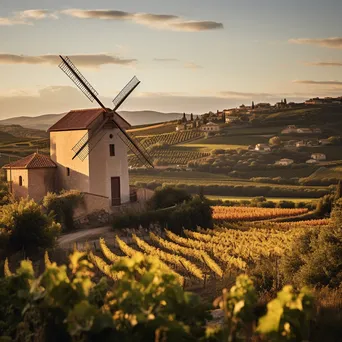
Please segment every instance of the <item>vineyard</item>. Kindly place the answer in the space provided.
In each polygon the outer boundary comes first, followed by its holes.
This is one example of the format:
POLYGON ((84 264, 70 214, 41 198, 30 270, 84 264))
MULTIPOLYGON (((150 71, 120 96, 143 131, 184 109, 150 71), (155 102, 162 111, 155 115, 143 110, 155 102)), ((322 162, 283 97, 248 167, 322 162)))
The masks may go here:
MULTIPOLYGON (((170 148, 166 149, 155 149, 148 154, 153 158, 155 165, 186 165, 189 161, 193 160, 197 160, 208 156, 210 154, 207 152, 202 152, 194 150, 193 151, 179 150, 170 148)), ((129 155, 129 166, 136 167, 141 165, 141 163, 137 157, 133 155, 129 155)))
POLYGON ((270 208, 248 207, 235 207, 217 206, 213 206, 213 219, 217 221, 228 221, 232 222, 243 221, 248 221, 263 220, 281 217, 288 217, 300 215, 308 212, 308 208, 293 208, 289 209, 285 208, 270 208))
POLYGON ((188 131, 174 132, 170 133, 153 135, 147 136, 140 136, 136 133, 135 132, 136 137, 145 148, 147 148, 152 145, 159 144, 175 145, 181 143, 203 137, 203 132, 190 130, 188 131))
POLYGON ((316 226, 329 224, 328 220, 314 220, 291 223, 275 223, 265 226, 257 222, 249 224, 249 228, 244 227, 243 223, 239 226, 231 227, 224 223, 215 226, 215 230, 202 229, 198 227, 197 231, 184 230, 184 236, 179 236, 168 230, 161 234, 150 232, 148 237, 140 237, 134 234, 126 241, 118 236, 115 237, 115 252, 108 247, 104 239, 100 239, 101 256, 96 256, 90 252, 90 260, 102 273, 115 281, 120 275, 110 272, 110 265, 125 256, 133 257, 140 254, 156 257, 161 262, 163 267, 167 272, 175 275, 180 284, 190 286, 200 283, 222 279, 228 274, 236 275, 243 272, 248 272, 249 266, 254 265, 262 259, 266 258, 271 262, 278 259, 289 251, 293 241, 306 230, 311 229, 311 225, 316 226))

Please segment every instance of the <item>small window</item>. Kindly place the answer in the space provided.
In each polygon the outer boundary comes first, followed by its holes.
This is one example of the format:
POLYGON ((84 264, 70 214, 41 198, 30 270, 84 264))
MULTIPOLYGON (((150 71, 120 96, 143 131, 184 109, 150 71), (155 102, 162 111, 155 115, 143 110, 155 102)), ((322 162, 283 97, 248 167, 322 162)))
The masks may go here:
POLYGON ((22 186, 23 180, 22 181, 22 176, 19 176, 19 186, 22 186))
POLYGON ((70 176, 70 168, 67 167, 66 169, 67 173, 67 176, 70 176))
POLYGON ((115 156, 115 145, 114 144, 110 144, 109 146, 110 150, 110 156, 115 156))

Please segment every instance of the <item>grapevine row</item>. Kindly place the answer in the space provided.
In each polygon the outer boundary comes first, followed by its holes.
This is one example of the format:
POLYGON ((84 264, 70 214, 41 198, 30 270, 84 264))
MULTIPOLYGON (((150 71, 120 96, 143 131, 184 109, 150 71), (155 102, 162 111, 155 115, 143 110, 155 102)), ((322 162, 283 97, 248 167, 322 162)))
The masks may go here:
POLYGON ((191 257, 199 260, 200 262, 204 262, 207 266, 210 269, 217 275, 222 278, 223 272, 220 266, 204 251, 199 251, 192 248, 184 247, 172 242, 166 240, 155 234, 150 231, 150 236, 151 240, 157 243, 162 247, 178 254, 181 254, 186 257, 191 257))

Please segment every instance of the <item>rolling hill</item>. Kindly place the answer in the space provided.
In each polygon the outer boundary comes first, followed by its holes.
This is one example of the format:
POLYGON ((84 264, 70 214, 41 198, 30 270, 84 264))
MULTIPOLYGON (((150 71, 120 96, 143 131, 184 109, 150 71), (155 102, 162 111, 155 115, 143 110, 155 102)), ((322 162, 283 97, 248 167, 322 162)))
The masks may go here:
MULTIPOLYGON (((133 126, 158 123, 168 121, 176 120, 182 117, 183 114, 179 113, 163 113, 155 111, 146 110, 144 111, 119 111, 120 116, 121 115, 133 126)), ((0 125, 19 125, 26 128, 37 129, 42 130, 46 130, 61 118, 65 113, 60 114, 50 114, 42 115, 34 117, 30 117, 24 116, 11 118, 0 121, 0 125)))

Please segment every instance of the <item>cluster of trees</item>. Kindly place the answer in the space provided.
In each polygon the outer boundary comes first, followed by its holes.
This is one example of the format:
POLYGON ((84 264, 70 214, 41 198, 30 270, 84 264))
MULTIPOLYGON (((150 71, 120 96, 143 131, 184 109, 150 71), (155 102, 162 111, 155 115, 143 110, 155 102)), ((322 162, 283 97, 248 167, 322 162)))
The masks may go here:
POLYGON ((342 283, 342 199, 340 198, 334 203, 331 215, 332 222, 329 227, 318 228, 309 230, 298 239, 289 254, 284 258, 283 267, 285 281, 294 283, 297 286, 308 285, 321 287, 326 286, 338 288, 342 283))
POLYGON ((163 227, 168 227, 172 232, 181 233, 184 226, 188 229, 196 229, 197 225, 209 228, 213 226, 212 217, 212 210, 210 206, 210 202, 202 196, 191 196, 185 190, 169 186, 157 188, 154 195, 149 202, 146 211, 140 212, 128 212, 119 216, 113 217, 113 228, 129 228, 141 226, 147 228, 152 224, 159 224, 163 227))
POLYGON ((303 202, 305 201, 296 202, 289 200, 283 200, 276 202, 269 200, 268 201, 266 197, 261 196, 255 197, 250 200, 211 200, 212 205, 229 206, 245 206, 250 207, 273 208, 307 208, 310 210, 316 209, 316 204, 313 202, 303 202))
POLYGON ((74 210, 82 201, 82 197, 79 191, 65 191, 59 194, 49 193, 43 200, 41 205, 31 199, 25 198, 16 201, 12 199, 9 203, 0 206, 0 256, 11 255, 20 252, 28 256, 36 254, 46 249, 54 247, 58 235, 63 231, 69 231, 73 229, 73 214, 74 210))
MULTIPOLYGON (((295 160, 296 163, 286 167, 290 169, 297 168, 310 167, 304 162, 310 158, 310 154, 305 152, 297 151, 286 151, 278 149, 273 149, 272 153, 260 153, 256 151, 242 150, 243 149, 233 150, 216 149, 212 151, 209 157, 201 159, 201 161, 190 161, 187 165, 200 171, 215 172, 216 169, 221 173, 228 173, 234 170, 246 170, 248 171, 264 169, 266 167, 271 169, 275 167, 274 162, 282 158, 287 158, 295 160)), ((279 137, 273 137, 271 142, 274 147, 279 146, 279 137)))
MULTIPOLYGON (((313 188, 273 187, 270 185, 261 186, 249 185, 227 185, 210 184, 206 185, 203 185, 204 194, 223 196, 242 196, 255 197, 259 196, 272 197, 290 197, 295 198, 299 197, 310 198, 318 198, 334 191, 335 186, 328 189, 313 188)), ((145 187, 154 190, 159 187, 166 187, 172 185, 179 189, 182 189, 192 194, 198 194, 199 186, 195 184, 190 184, 176 183, 178 184, 162 183, 153 181, 148 183, 142 182, 135 182, 134 186, 141 187, 145 187)))

